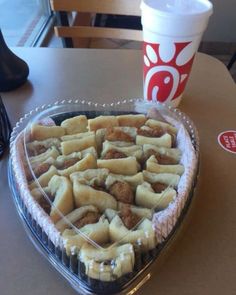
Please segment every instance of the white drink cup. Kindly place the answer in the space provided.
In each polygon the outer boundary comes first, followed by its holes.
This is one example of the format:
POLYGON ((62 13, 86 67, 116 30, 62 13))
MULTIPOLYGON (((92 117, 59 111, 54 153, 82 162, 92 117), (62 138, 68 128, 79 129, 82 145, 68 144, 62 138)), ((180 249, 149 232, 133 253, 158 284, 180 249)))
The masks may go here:
POLYGON ((209 18, 213 10, 211 2, 207 0, 178 1, 176 0, 142 0, 141 4, 143 33, 144 83, 144 100, 163 102, 174 107, 178 106, 180 102, 188 79, 195 54, 198 49, 203 33, 207 27, 209 18), (177 2, 188 5, 177 5, 177 2))

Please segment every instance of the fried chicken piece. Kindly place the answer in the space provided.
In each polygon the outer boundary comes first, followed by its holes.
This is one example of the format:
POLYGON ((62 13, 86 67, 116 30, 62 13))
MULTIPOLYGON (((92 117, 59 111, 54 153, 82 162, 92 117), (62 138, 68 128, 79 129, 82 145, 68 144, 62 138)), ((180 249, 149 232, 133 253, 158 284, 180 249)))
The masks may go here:
POLYGON ((165 190, 168 186, 168 185, 157 182, 152 184, 152 188, 155 192, 156 193, 160 193, 165 190))
MULTIPOLYGON (((43 163, 37 166, 38 167, 33 168, 34 173, 37 178, 43 174, 44 173, 48 171, 50 167, 50 164, 48 163, 43 163)), ((32 181, 34 178, 30 170, 28 168, 26 171, 26 176, 28 181, 32 181)))
POLYGON ((115 181, 109 189, 109 193, 115 197, 117 201, 118 201, 129 204, 133 204, 134 202, 134 193, 131 187, 128 183, 119 181, 115 181))
MULTIPOLYGON (((39 199, 38 198, 38 203, 48 215, 50 215, 51 209, 51 205, 47 199, 43 196, 43 193, 39 199)), ((54 199, 55 198, 54 196, 49 194, 48 192, 47 195, 52 203, 54 199)))
POLYGON ((42 197, 38 202, 39 204, 48 215, 50 214, 51 209, 51 205, 46 199, 42 197))
POLYGON ((35 176, 38 177, 44 173, 47 172, 51 165, 48 163, 43 163, 41 164, 34 169, 35 176))
POLYGON ((100 215, 99 213, 95 212, 88 212, 87 214, 80 219, 75 222, 74 225, 75 226, 79 229, 88 224, 98 223, 97 222, 99 221, 100 215))
POLYGON ((112 128, 107 128, 105 136, 105 140, 112 141, 121 141, 130 142, 134 142, 134 139, 128 134, 121 130, 112 128))
POLYGON ((101 184, 102 185, 93 184, 92 187, 93 189, 101 191, 107 192, 105 185, 101 184))
POLYGON ((164 128, 152 128, 152 129, 150 128, 149 130, 145 129, 138 129, 138 132, 137 130, 138 135, 140 135, 148 137, 160 137, 167 132, 164 130, 162 129, 164 128))
POLYGON ((132 212, 129 205, 126 205, 122 206, 120 214, 120 219, 121 217, 122 221, 124 224, 129 230, 136 226, 137 224, 141 219, 140 217, 132 212))
POLYGON ((104 155, 103 159, 113 159, 126 158, 127 156, 123 153, 119 151, 117 151, 113 149, 110 150, 104 155))
POLYGON ((147 130, 148 129, 138 129, 137 134, 140 135, 148 137, 160 137, 166 133, 169 133, 171 135, 172 141, 172 146, 173 148, 176 144, 176 136, 174 134, 167 132, 165 129, 157 127, 155 128, 151 128, 147 130))
POLYGON ((72 159, 68 159, 63 162, 60 166, 61 167, 56 167, 60 169, 65 169, 73 165, 79 161, 81 159, 77 158, 70 158, 72 159))
POLYGON ((147 160, 150 156, 154 155, 157 160, 159 164, 166 165, 172 165, 180 163, 175 159, 159 153, 151 149, 149 151, 148 149, 147 155, 145 160, 147 160))
POLYGON ((27 150, 29 156, 35 156, 43 153, 48 149, 43 145, 39 144, 33 147, 28 147, 27 150))

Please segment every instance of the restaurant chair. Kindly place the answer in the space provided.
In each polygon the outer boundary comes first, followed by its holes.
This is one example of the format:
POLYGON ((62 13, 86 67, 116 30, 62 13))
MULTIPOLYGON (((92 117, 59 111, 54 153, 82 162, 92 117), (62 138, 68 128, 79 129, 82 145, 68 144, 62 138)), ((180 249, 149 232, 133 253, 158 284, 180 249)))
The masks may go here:
POLYGON ((233 65, 236 61, 236 51, 235 51, 230 60, 227 66, 228 70, 232 70, 231 69, 233 65))
POLYGON ((134 41, 142 41, 142 31, 128 28, 112 28, 95 26, 95 22, 96 16, 101 15, 135 16, 140 17, 141 13, 140 8, 140 0, 50 0, 51 9, 56 13, 57 19, 57 23, 54 28, 55 35, 62 38, 63 46, 66 47, 89 47, 90 41, 95 38, 125 40, 134 41))

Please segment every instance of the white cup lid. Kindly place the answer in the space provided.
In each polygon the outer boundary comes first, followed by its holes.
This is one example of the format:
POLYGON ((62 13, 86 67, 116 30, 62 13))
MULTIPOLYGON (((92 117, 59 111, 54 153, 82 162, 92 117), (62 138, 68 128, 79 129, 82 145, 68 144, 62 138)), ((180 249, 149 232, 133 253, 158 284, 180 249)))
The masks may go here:
POLYGON ((201 19, 204 18, 208 18, 213 12, 213 6, 211 2, 207 0, 194 0, 190 1, 188 0, 184 1, 164 0, 142 0, 140 7, 143 13, 153 14, 157 16, 175 18, 189 18, 193 19, 197 18, 201 19), (183 3, 186 2, 186 5, 183 3))

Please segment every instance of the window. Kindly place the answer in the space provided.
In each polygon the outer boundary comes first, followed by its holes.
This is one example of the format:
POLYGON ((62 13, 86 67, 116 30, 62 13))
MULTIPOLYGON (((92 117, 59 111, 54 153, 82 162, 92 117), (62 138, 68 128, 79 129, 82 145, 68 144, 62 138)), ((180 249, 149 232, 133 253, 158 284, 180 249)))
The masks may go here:
POLYGON ((40 40, 52 17, 49 2, 48 0, 0 0, 0 26, 5 40, 8 46, 35 46, 40 40))

